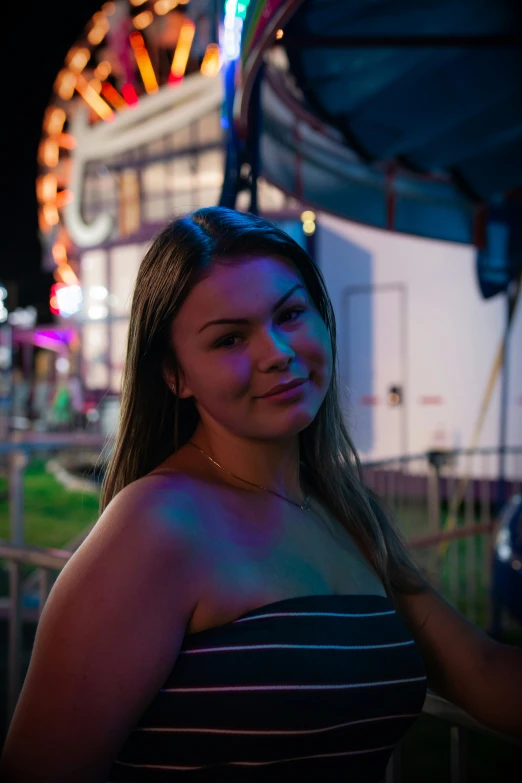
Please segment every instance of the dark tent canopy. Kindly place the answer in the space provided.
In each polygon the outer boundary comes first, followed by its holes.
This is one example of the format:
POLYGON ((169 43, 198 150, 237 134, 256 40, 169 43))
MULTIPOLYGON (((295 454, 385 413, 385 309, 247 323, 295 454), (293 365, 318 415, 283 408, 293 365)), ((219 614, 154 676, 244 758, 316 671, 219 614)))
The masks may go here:
POLYGON ((260 134, 260 171, 278 187, 311 205, 369 225, 434 238, 475 244, 483 249, 481 260, 484 270, 492 259, 496 265, 494 287, 482 286, 486 296, 501 290, 520 264, 521 247, 513 228, 522 221, 522 5, 519 0, 295 0, 267 3, 250 1, 242 44, 242 83, 238 116, 249 119, 248 135, 260 134), (269 57, 260 83, 261 118, 256 128, 252 124, 252 104, 263 55, 273 44, 277 25, 285 29, 281 42, 286 58, 269 57), (490 248, 492 236, 504 238, 490 248), (492 223, 501 224, 502 231, 492 231, 492 223))

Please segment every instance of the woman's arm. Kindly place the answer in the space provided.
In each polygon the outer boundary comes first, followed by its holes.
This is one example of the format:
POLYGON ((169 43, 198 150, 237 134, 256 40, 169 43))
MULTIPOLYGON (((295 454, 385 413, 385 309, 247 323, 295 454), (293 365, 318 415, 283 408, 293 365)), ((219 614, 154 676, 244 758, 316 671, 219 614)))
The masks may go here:
POLYGON ((440 595, 433 587, 429 586, 425 592, 417 595, 393 594, 392 599, 399 614, 411 632, 422 654, 427 672, 428 687, 444 698, 456 704, 485 726, 497 731, 522 738, 522 650, 496 642, 466 618, 440 595))
MULTIPOLYGON (((166 513, 151 512, 151 501, 142 480, 126 487, 112 500, 91 533, 65 567, 52 590, 39 623, 29 670, 11 723, 0 762, 0 779, 5 783, 35 783, 42 780, 57 783, 101 783, 106 781, 113 761, 137 721, 162 686, 176 660, 182 639, 197 600, 187 528, 190 515, 171 506, 166 513)), ((148 486, 155 488, 151 477, 148 486)))
POLYGON ((491 728, 516 737, 522 738, 522 649, 514 646, 493 642, 487 652, 485 672, 485 680, 482 686, 483 709, 488 720, 487 725, 491 728))

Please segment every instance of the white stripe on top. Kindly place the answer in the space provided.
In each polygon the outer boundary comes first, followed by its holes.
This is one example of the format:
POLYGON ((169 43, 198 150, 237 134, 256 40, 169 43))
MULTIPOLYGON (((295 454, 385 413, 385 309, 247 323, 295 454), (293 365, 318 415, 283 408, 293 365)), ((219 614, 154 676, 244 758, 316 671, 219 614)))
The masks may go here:
POLYGON ((365 613, 344 613, 322 612, 282 612, 262 614, 249 617, 238 618, 237 620, 233 621, 233 624, 272 617, 309 617, 313 616, 328 617, 348 617, 352 618, 369 617, 375 617, 396 614, 395 610, 386 610, 388 611, 365 613))
POLYGON ((241 761, 225 762, 217 762, 209 765, 195 766, 177 766, 167 765, 137 764, 115 760, 115 764, 137 768, 153 769, 176 770, 193 770, 209 768, 219 766, 253 766, 270 765, 287 762, 296 761, 305 761, 310 759, 335 757, 357 755, 368 753, 372 753, 389 750, 395 747, 395 744, 379 747, 352 751, 324 754, 320 754, 267 761, 255 762, 245 762, 241 761))
POLYGON ((410 640, 402 642, 374 645, 352 645, 348 646, 342 645, 308 645, 286 644, 262 644, 256 645, 203 648, 184 650, 180 650, 179 654, 191 654, 215 652, 278 649, 298 649, 329 650, 365 650, 391 648, 411 645, 414 644, 414 640, 410 640))
POLYGON ((373 687, 417 682, 427 680, 426 676, 419 677, 375 682, 342 684, 296 685, 273 685, 251 686, 223 686, 202 688, 196 687, 169 688, 161 689, 161 693, 202 693, 235 692, 272 691, 324 690, 349 689, 354 688, 373 687))
POLYGON ((393 719, 417 718, 419 713, 407 713, 409 714, 389 715, 380 716, 364 719, 356 720, 325 727, 311 729, 293 730, 258 730, 202 728, 198 728, 150 727, 139 727, 133 730, 133 733, 138 732, 173 733, 195 733, 256 736, 271 736, 275 735, 280 736, 289 736, 319 734, 351 726, 393 719))

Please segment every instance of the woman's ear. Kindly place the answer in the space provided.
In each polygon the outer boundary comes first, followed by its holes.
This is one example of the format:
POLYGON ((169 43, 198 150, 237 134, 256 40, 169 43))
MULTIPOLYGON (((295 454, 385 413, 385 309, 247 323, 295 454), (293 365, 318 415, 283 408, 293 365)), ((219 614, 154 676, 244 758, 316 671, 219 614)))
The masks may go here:
MULTIPOLYGON (((191 390, 185 382, 183 378, 180 378, 180 388, 177 394, 178 398, 182 399, 193 398, 194 396, 191 390)), ((173 387, 175 390, 175 386, 173 383, 173 387)))
POLYGON ((193 395, 190 389, 187 385, 184 378, 183 373, 179 369, 179 382, 180 384, 179 393, 176 389, 176 385, 174 373, 172 370, 163 368, 163 376, 166 383, 171 392, 179 398, 182 399, 193 397, 193 395))

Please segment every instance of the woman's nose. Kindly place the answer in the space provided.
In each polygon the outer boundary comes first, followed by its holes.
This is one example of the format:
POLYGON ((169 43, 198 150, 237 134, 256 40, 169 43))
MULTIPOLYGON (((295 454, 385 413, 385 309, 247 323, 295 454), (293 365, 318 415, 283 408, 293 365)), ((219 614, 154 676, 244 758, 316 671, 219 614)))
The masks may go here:
POLYGON ((275 331, 267 334, 259 353, 261 369, 269 369, 275 365, 280 365, 287 366, 295 357, 295 352, 284 335, 278 335, 275 331))

